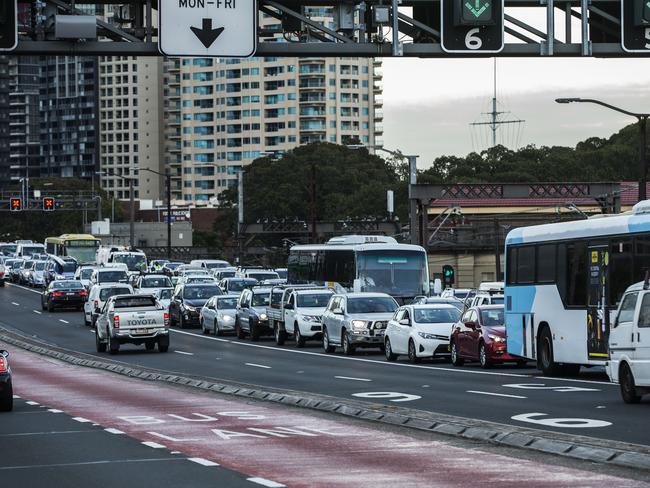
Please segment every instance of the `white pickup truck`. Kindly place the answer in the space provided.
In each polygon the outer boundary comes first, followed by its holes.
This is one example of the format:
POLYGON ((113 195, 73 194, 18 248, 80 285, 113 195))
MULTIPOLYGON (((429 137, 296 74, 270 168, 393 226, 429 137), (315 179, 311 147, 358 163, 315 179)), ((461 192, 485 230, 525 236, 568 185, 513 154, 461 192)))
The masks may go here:
POLYGON ((152 295, 119 295, 108 298, 96 322, 96 344, 97 352, 105 352, 108 348, 109 354, 116 354, 119 350, 121 344, 129 343, 137 345, 145 344, 146 350, 153 350, 157 343, 159 352, 167 352, 169 345, 169 315, 152 295))
POLYGON ((321 338, 322 330, 321 318, 326 308, 330 298, 334 293, 331 289, 324 287, 274 287, 271 292, 270 305, 267 309, 267 315, 274 332, 275 340, 278 345, 283 345, 288 336, 293 336, 296 346, 302 348, 307 340, 321 338))

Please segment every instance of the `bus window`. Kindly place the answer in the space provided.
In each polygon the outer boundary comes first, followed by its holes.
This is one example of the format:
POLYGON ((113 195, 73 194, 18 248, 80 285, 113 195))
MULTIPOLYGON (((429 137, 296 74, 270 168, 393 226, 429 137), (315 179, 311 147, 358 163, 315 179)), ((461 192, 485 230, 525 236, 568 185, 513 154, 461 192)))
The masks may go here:
POLYGON ((516 284, 517 256, 517 248, 511 246, 508 250, 507 260, 506 267, 506 283, 509 285, 516 284))
POLYGON ((537 282, 542 283, 551 283, 555 282, 556 276, 556 244, 545 244, 538 246, 537 252, 537 282))
POLYGON ((518 253, 517 279, 517 283, 524 284, 529 283, 533 283, 535 279, 535 246, 527 246, 519 248, 518 253))
POLYGON ((587 245, 583 242, 567 245, 567 279, 566 302, 568 306, 586 306, 588 269, 587 262, 587 245))

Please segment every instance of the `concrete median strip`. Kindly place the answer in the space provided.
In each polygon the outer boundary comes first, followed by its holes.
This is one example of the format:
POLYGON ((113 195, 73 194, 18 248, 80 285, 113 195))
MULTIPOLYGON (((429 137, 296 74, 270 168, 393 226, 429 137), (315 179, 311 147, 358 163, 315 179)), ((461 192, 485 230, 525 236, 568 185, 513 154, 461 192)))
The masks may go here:
POLYGON ((54 346, 0 327, 0 341, 36 353, 76 365, 114 372, 129 377, 188 386, 200 390, 279 403, 290 406, 335 413, 344 416, 472 440, 548 453, 565 457, 650 471, 650 448, 634 444, 534 429, 441 414, 390 405, 376 404, 296 391, 287 391, 225 381, 215 382, 206 378, 190 377, 148 368, 139 368, 54 346))

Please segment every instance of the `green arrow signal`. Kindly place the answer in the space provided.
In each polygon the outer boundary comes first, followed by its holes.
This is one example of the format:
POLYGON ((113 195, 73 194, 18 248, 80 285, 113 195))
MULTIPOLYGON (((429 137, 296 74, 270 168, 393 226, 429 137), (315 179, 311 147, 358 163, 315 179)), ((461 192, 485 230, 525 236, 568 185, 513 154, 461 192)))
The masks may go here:
MULTIPOLYGON (((487 2, 482 5, 480 0, 475 0, 474 5, 472 5, 468 0, 464 5, 468 11, 477 18, 481 16, 490 6, 490 2, 487 2)), ((649 4, 650 6, 650 1, 649 4)))

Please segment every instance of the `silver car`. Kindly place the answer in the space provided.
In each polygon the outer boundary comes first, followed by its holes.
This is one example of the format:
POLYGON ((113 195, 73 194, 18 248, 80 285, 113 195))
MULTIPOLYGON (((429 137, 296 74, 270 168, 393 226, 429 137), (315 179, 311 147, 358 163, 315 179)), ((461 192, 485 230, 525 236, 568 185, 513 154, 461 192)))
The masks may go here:
POLYGON ((35 261, 34 266, 30 275, 28 283, 30 286, 37 287, 45 287, 45 272, 47 261, 35 261))
POLYGON ((200 314, 200 321, 202 330, 205 335, 211 332, 218 336, 223 335, 224 332, 235 332, 235 322, 237 311, 237 303, 240 295, 218 295, 211 298, 203 307, 200 314))
POLYGON ((377 347, 384 350, 384 334, 388 323, 399 306, 393 297, 383 293, 350 293, 333 295, 322 317, 323 329, 323 348, 328 354, 335 351, 336 346, 342 346, 344 354, 352 355, 358 347, 377 347))

